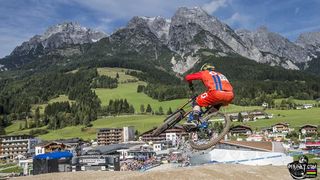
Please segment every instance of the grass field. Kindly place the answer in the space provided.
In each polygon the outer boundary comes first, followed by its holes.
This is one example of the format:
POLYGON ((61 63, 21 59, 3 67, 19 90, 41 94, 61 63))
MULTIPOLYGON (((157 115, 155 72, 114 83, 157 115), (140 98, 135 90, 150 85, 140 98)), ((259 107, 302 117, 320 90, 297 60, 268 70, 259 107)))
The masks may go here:
MULTIPOLYGON (((163 101, 161 102, 157 100, 151 98, 145 94, 143 93, 137 93, 137 88, 139 84, 144 85, 145 85, 145 83, 140 81, 140 82, 135 83, 131 83, 119 84, 119 86, 115 89, 106 89, 102 88, 94 89, 94 90, 98 96, 101 101, 101 105, 104 106, 108 105, 110 99, 122 99, 126 98, 130 104, 134 106, 136 112, 140 112, 140 105, 143 104, 146 108, 148 103, 149 104, 150 104, 153 110, 155 111, 159 110, 160 105, 166 113, 170 106, 172 110, 174 110, 182 105, 186 102, 187 102, 187 99, 180 99, 168 101, 163 101)), ((261 109, 261 107, 259 106, 242 106, 230 105, 227 107, 223 108, 223 112, 232 112, 247 111, 257 109, 261 109)))
MULTIPOLYGON (((317 102, 318 101, 312 100, 303 100, 293 99, 293 101, 297 104, 316 104, 317 102)), ((280 105, 282 100, 284 100, 284 98, 280 98, 282 99, 275 99, 275 104, 280 105)), ((287 100, 286 98, 285 100, 287 100)))
MULTIPOLYGON (((59 130, 49 130, 49 133, 44 135, 38 136, 42 139, 47 140, 62 139, 78 137, 88 140, 96 138, 96 129, 101 128, 131 126, 135 126, 135 129, 142 133, 160 124, 165 117, 166 116, 138 115, 132 115, 126 116, 101 118, 92 122, 93 126, 89 128, 85 128, 82 126, 67 127, 59 130)), ((133 83, 120 83, 116 89, 107 89, 101 88, 93 89, 101 100, 102 106, 107 105, 111 99, 122 99, 126 98, 130 104, 134 106, 136 113, 140 113, 140 105, 143 104, 146 108, 149 103, 154 111, 158 111, 159 107, 161 106, 166 114, 170 106, 173 111, 187 101, 187 99, 180 99, 168 101, 159 101, 151 98, 143 93, 137 93, 137 85, 146 85, 145 82, 138 81, 133 83)), ((274 119, 259 120, 255 122, 250 122, 244 123, 254 128, 258 128, 269 127, 274 124, 280 122, 286 122, 290 124, 290 127, 297 127, 307 124, 320 125, 320 108, 313 108, 306 110, 268 110, 267 112, 274 115, 274 119)), ((115 78, 117 72, 119 75, 120 82, 124 82, 128 80, 132 80, 137 78, 124 74, 127 69, 117 68, 98 68, 98 73, 101 75, 107 75, 115 78)), ((222 112, 233 112, 248 111, 263 108, 259 106, 237 106, 232 104, 221 109, 222 112)), ((28 134, 31 129, 23 130, 19 130, 20 123, 24 128, 24 121, 16 121, 11 125, 5 128, 7 134, 28 134)), ((71 102, 66 95, 61 95, 58 97, 50 100, 48 103, 67 101, 71 102)), ((39 104, 32 107, 33 113, 38 105, 42 114, 47 104, 39 104)), ((298 103, 306 103, 311 104, 316 101, 308 101, 294 100, 298 103)), ((280 103, 282 99, 277 99, 275 103, 280 103)))
POLYGON ((138 80, 137 78, 129 75, 126 75, 125 72, 129 70, 130 71, 135 71, 137 70, 133 70, 122 68, 110 68, 107 67, 103 68, 97 68, 98 73, 101 77, 101 75, 105 75, 113 78, 117 78, 116 77, 117 72, 119 76, 118 82, 119 80, 119 83, 123 83, 129 80, 138 80))
MULTIPOLYGON (((9 126, 5 128, 6 134, 9 135, 14 135, 25 134, 29 134, 29 132, 33 129, 26 129, 20 130, 20 123, 22 128, 23 128, 25 124, 25 121, 23 120, 18 120, 16 121, 15 121, 9 126)), ((40 129, 46 129, 46 127, 39 127, 41 128, 37 128, 40 129)), ((28 123, 30 123, 30 120, 28 120, 28 123)))
MULTIPOLYGON (((56 130, 49 130, 49 133, 44 135, 39 136, 41 139, 46 140, 62 139, 78 137, 88 140, 96 138, 96 132, 97 128, 107 128, 129 126, 135 126, 135 129, 141 133, 146 131, 160 124, 164 120, 165 116, 139 115, 131 115, 129 116, 125 116, 111 117, 101 118, 97 120, 92 122, 93 126, 89 128, 83 128, 83 126, 77 126, 67 127, 62 129, 56 130)), ((320 125, 320 108, 312 108, 314 109, 302 110, 269 110, 266 112, 274 114, 274 118, 272 119, 257 120, 256 122, 248 122, 244 124, 251 126, 255 130, 256 128, 260 129, 264 127, 269 127, 274 124, 280 122, 286 122, 290 124, 290 128, 297 128, 305 124, 309 124, 320 125), (280 114, 280 116, 277 115, 280 114)), ((25 124, 23 121, 17 121, 10 126, 5 129, 8 134, 28 134, 31 129, 19 131, 19 123, 25 124)), ((235 109, 239 109, 239 107, 235 106, 235 109)))
POLYGON ((96 137, 96 133, 98 128, 117 128, 127 126, 134 126, 136 131, 137 130, 141 133, 142 133, 150 129, 151 129, 159 124, 164 120, 165 116, 138 115, 134 115, 136 116, 128 116, 110 117, 99 119, 95 121, 92 122, 93 126, 89 128, 84 128, 82 127, 84 126, 78 126, 68 127, 61 129, 57 130, 53 130, 46 134, 38 137, 44 140, 64 139, 68 138, 79 137, 88 140, 97 138, 96 137), (81 130, 83 128, 83 131, 81 130))
POLYGON ((244 124, 251 126, 254 129, 258 128, 258 129, 266 127, 269 127, 274 124, 280 122, 284 122, 289 123, 289 127, 291 128, 295 128, 296 130, 303 125, 308 124, 316 125, 320 125, 320 108, 311 108, 313 109, 293 110, 267 110, 267 113, 275 115, 274 116, 274 118, 270 119, 266 119, 258 120, 254 122, 248 122, 244 124))
POLYGON ((48 103, 44 104, 36 104, 32 105, 31 110, 34 113, 37 107, 39 107, 40 113, 40 114, 44 114, 44 111, 47 105, 51 103, 59 102, 63 102, 68 101, 71 103, 76 101, 74 101, 69 99, 68 96, 64 95, 59 95, 58 97, 51 99, 48 103))
POLYGON ((137 93, 137 88, 139 84, 145 85, 145 83, 143 82, 138 82, 136 83, 131 83, 119 84, 117 88, 115 89, 106 89, 102 88, 94 89, 94 90, 100 99, 101 101, 101 105, 103 106, 108 105, 110 99, 127 99, 129 103, 133 105, 135 109, 136 112, 140 112, 140 105, 143 104, 146 108, 148 103, 149 104, 150 104, 153 110, 157 111, 161 105, 165 113, 171 106, 172 110, 173 110, 180 106, 188 100, 186 99, 181 99, 169 101, 165 101, 161 102, 157 100, 151 98, 145 94, 143 93, 137 93))
POLYGON ((5 168, 1 170, 0 169, 0 173, 19 173, 23 171, 23 169, 21 167, 17 166, 13 166, 5 168))
MULTIPOLYGON (((124 116, 112 117, 102 118, 92 122, 92 127, 88 128, 84 128, 84 126, 74 126, 56 130, 49 130, 49 133, 44 135, 40 135, 39 138, 46 140, 65 139, 78 137, 83 139, 88 140, 96 138, 96 134, 97 128, 114 128, 128 126, 134 126, 136 131, 137 129, 141 133, 153 128, 158 125, 164 120, 165 116, 140 115, 132 115, 130 116, 124 116)), ((23 130, 19 130, 19 123, 25 124, 23 121, 16 121, 11 125, 6 128, 6 132, 11 135, 18 134, 28 134, 31 129, 23 130)), ((40 128, 46 128, 45 126, 40 128)))

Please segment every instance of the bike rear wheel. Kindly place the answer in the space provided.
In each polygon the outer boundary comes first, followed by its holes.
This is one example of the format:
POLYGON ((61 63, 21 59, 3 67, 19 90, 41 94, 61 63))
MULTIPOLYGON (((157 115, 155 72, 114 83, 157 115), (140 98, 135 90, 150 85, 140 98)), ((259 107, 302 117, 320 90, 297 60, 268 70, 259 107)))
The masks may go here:
POLYGON ((158 127, 158 128, 153 131, 152 136, 157 136, 159 135, 166 130, 172 127, 176 124, 182 119, 184 118, 185 111, 182 109, 181 109, 177 111, 168 117, 164 122, 164 123, 159 126, 158 127))
POLYGON ((224 122, 223 129, 217 136, 218 137, 213 137, 213 133, 208 139, 200 139, 194 140, 194 139, 196 135, 198 139, 199 132, 201 131, 191 132, 189 135, 189 141, 190 145, 193 149, 200 150, 205 150, 210 148, 214 146, 221 141, 224 137, 229 131, 231 124, 231 122, 230 117, 220 112, 215 112, 209 114, 201 120, 203 121, 207 121, 208 122, 211 118, 218 117, 222 117, 224 118, 224 122))

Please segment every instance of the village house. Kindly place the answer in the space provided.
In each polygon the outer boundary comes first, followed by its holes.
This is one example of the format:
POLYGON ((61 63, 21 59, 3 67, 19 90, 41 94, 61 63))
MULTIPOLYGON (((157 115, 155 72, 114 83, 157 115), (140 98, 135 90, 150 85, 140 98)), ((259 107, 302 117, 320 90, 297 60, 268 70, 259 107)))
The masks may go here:
POLYGON ((262 129, 262 133, 265 135, 266 139, 270 138, 271 140, 276 141, 283 141, 288 133, 293 129, 291 129, 289 128, 289 124, 285 123, 279 123, 272 125, 271 128, 266 128, 262 129))
POLYGON ((311 104, 303 104, 303 108, 305 109, 309 109, 313 107, 313 105, 311 104))
POLYGON ((172 128, 168 129, 163 132, 158 136, 152 136, 152 132, 156 129, 154 128, 141 134, 140 139, 140 140, 145 142, 147 143, 154 142, 163 144, 172 143, 170 144, 174 146, 179 142, 177 142, 180 138, 188 136, 188 134, 184 128, 182 127, 175 126, 172 128))
POLYGON ((263 102, 262 105, 262 107, 267 108, 268 108, 269 104, 265 102, 263 102))
POLYGON ((247 112, 231 113, 228 114, 231 120, 234 121, 239 121, 239 117, 241 114, 242 118, 242 121, 245 122, 250 121, 254 121, 260 119, 269 119, 273 118, 273 116, 272 114, 270 115, 263 111, 259 110, 254 110, 256 111, 247 112))
POLYGON ((262 111, 253 111, 249 113, 249 117, 252 117, 253 120, 264 119, 268 118, 272 118, 274 116, 272 115, 268 115, 266 112, 262 111))
POLYGON ((232 122, 233 121, 239 121, 239 113, 240 113, 243 119, 243 122, 246 122, 250 120, 248 112, 240 112, 238 113, 232 113, 228 114, 232 122))
POLYGON ((276 123, 278 124, 274 124, 272 127, 273 133, 286 133, 286 135, 289 131, 289 124, 285 123, 276 123))
POLYGON ((60 142, 54 141, 50 142, 46 142, 40 143, 37 145, 36 144, 35 151, 35 155, 43 154, 53 152, 62 151, 71 150, 71 146, 65 144, 60 142))
POLYGON ((248 136, 252 134, 252 129, 248 126, 242 125, 238 125, 236 126, 235 126, 231 128, 230 127, 229 133, 233 136, 248 136))
POLYGON ((82 146, 84 142, 81 139, 77 138, 74 138, 70 139, 64 139, 47 142, 42 142, 36 145, 35 148, 35 155, 43 154, 52 152, 61 151, 67 151, 71 153, 75 156, 80 155, 81 151, 81 146, 82 146))
POLYGON ((311 136, 315 134, 317 134, 317 129, 318 127, 314 125, 307 124, 307 125, 302 126, 299 131, 304 135, 311 136))

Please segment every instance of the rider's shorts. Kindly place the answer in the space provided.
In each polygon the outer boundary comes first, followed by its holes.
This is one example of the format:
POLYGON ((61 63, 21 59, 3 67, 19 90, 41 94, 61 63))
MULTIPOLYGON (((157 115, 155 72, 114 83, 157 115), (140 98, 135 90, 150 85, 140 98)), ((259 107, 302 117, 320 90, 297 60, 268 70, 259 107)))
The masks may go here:
POLYGON ((202 107, 206 107, 212 105, 221 104, 224 106, 225 106, 232 102, 234 95, 232 91, 224 91, 210 90, 206 92, 199 95, 196 99, 197 104, 202 107))

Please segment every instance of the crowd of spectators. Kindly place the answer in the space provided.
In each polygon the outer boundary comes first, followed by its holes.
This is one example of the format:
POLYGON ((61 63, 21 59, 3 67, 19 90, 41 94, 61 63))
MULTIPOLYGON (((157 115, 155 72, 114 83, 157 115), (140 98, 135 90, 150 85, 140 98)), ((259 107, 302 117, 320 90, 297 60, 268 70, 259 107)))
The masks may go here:
POLYGON ((123 171, 136 171, 145 169, 161 164, 153 157, 144 161, 138 160, 129 160, 121 162, 121 166, 120 170, 123 171))

